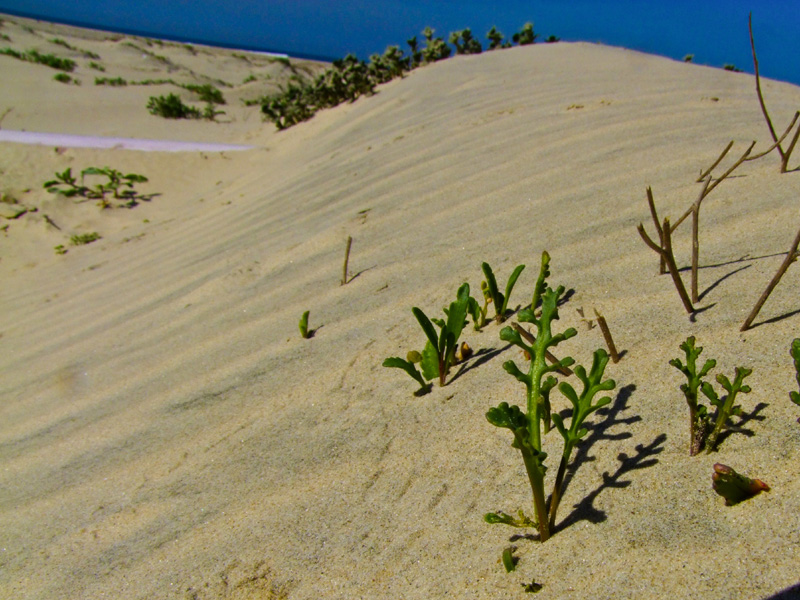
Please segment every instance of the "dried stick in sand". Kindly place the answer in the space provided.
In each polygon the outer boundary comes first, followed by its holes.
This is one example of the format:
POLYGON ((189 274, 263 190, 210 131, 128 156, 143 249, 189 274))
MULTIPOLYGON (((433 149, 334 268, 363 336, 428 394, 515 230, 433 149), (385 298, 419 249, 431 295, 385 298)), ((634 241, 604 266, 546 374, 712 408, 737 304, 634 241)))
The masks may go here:
POLYGON ((771 293, 777 285, 782 277, 789 267, 798 257, 797 253, 800 242, 800 230, 798 230, 791 247, 786 257, 776 273, 764 291, 739 331, 746 331, 751 325, 771 293))
POLYGON ((352 242, 352 237, 348 236, 346 244, 346 248, 343 269, 343 274, 341 282, 341 285, 345 285, 348 281, 348 268, 349 258, 352 242))
POLYGON ((615 364, 619 361, 620 357, 618 353, 605 318, 594 308, 594 311, 598 325, 602 333, 607 346, 609 350, 610 357, 615 364))

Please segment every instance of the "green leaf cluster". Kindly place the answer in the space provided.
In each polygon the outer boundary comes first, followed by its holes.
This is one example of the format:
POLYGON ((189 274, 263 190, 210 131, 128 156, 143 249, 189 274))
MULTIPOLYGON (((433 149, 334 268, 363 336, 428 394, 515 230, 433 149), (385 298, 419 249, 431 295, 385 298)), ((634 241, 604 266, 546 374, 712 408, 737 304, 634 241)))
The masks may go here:
POLYGON ((142 198, 134 188, 135 184, 147 182, 147 177, 134 173, 125 174, 109 167, 90 167, 81 171, 79 183, 69 167, 62 173, 55 172, 55 179, 46 182, 42 185, 49 193, 55 193, 68 197, 80 196, 87 200, 98 200, 98 206, 105 208, 112 207, 111 202, 107 197, 110 193, 115 200, 124 200, 117 205, 129 207, 135 206, 137 198, 142 198), (107 181, 85 186, 85 176, 98 176, 105 177, 107 181))
POLYGON ((493 272, 488 263, 484 262, 482 265, 482 270, 486 279, 485 280, 486 295, 494 305, 495 309, 495 319, 497 323, 504 322, 508 308, 508 304, 511 293, 520 275, 525 268, 525 265, 518 265, 512 273, 506 285, 504 294, 499 292, 497 282, 493 272))
MULTIPOLYGON (((552 333, 553 322, 558 319, 558 304, 565 291, 563 285, 553 289, 548 284, 550 256, 544 252, 530 307, 522 310, 517 315, 520 322, 532 324, 536 329, 535 341, 529 344, 515 328, 505 326, 500 333, 500 338, 522 349, 530 359, 527 370, 523 371, 511 360, 504 363, 503 368, 526 387, 526 411, 504 402, 486 412, 486 419, 493 425, 510 430, 514 437, 512 444, 522 455, 533 494, 535 518, 541 541, 547 541, 555 525, 557 510, 563 490, 565 474, 574 446, 589 432, 583 425, 589 415, 611 402, 610 397, 594 398, 601 392, 614 389, 615 381, 602 379, 609 357, 603 349, 595 350, 592 366, 588 374, 582 366, 577 366, 573 371, 584 386, 579 394, 568 382, 558 383, 558 390, 573 404, 568 427, 562 416, 551 412, 550 393, 557 385, 557 380, 553 373, 563 371, 574 364, 574 359, 567 357, 547 363, 548 351, 578 333, 571 327, 560 333, 552 333), (561 460, 549 501, 545 499, 544 482, 547 468, 544 463, 548 455, 543 449, 543 435, 549 432, 552 420, 564 441, 561 460)), ((524 521, 497 516, 505 513, 491 513, 484 518, 491 523, 495 522, 524 527, 524 521)))
POLYGON ((727 426, 730 417, 741 415, 741 407, 733 403, 739 393, 749 393, 752 389, 743 383, 744 379, 752 373, 751 368, 735 367, 735 375, 732 383, 724 374, 718 374, 716 380, 728 394, 723 397, 719 397, 712 384, 702 379, 716 366, 716 360, 712 359, 707 360, 698 372, 697 361, 704 348, 695 345, 695 336, 691 336, 679 346, 685 353, 686 365, 678 358, 670 360, 669 364, 675 367, 685 375, 688 381, 680 387, 686 399, 690 412, 690 455, 696 455, 704 449, 709 453, 716 449, 720 433, 727 426), (712 418, 706 406, 698 400, 698 390, 706 397, 715 408, 715 414, 712 418))
POLYGON ((413 307, 412 312, 423 330, 427 339, 422 353, 411 351, 405 360, 399 357, 391 357, 384 360, 383 367, 401 368, 420 384, 421 388, 417 393, 425 393, 429 388, 427 382, 437 378, 440 386, 445 385, 447 376, 456 359, 456 352, 461 334, 466 325, 470 296, 469 285, 465 282, 458 290, 456 300, 451 303, 449 307, 444 309, 446 319, 430 318, 418 307, 413 307), (416 364, 420 364, 421 372, 417 369, 416 364))

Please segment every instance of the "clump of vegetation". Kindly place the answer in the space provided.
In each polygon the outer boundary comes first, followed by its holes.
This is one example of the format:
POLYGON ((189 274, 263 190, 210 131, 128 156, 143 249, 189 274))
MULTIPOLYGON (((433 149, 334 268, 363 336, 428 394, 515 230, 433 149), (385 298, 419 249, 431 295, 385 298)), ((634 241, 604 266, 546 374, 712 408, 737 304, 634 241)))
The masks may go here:
POLYGON ((686 358, 685 366, 678 358, 670 360, 669 364, 681 371, 687 378, 687 383, 680 385, 689 406, 690 416, 690 455, 696 455, 704 449, 709 453, 715 451, 721 431, 730 424, 728 422, 731 416, 742 416, 741 407, 734 404, 738 393, 748 394, 752 389, 743 383, 744 379, 752 373, 751 369, 736 366, 733 383, 725 375, 719 374, 716 378, 718 382, 728 394, 720 398, 711 384, 703 379, 716 365, 716 360, 712 359, 707 360, 698 372, 697 359, 704 348, 695 345, 695 336, 691 336, 679 346, 684 351, 686 358), (709 413, 707 407, 699 402, 698 391, 702 392, 716 409, 716 413, 713 419, 709 413))
POLYGON ((97 240, 101 239, 100 233, 95 232, 90 232, 92 233, 80 234, 71 235, 70 240, 71 244, 77 246, 89 244, 97 240))
MULTIPOLYGON (((411 51, 407 57, 398 46, 389 46, 383 55, 373 54, 367 64, 350 54, 343 59, 334 62, 332 66, 310 83, 298 79, 288 84, 280 93, 260 99, 263 115, 281 130, 309 119, 319 110, 336 106, 346 101, 351 102, 364 95, 374 94, 376 85, 390 81, 417 67, 442 60, 451 56, 452 49, 443 38, 435 36, 433 28, 427 27, 422 32, 425 44, 422 48, 415 36, 406 41, 411 51)), ((470 28, 451 33, 449 40, 455 46, 456 54, 476 54, 482 51, 481 42, 472 35, 470 28)), ((535 43, 536 36, 531 23, 527 23, 513 38, 513 42, 522 45, 535 43)), ((502 34, 494 26, 486 36, 490 41, 489 50, 511 47, 511 42, 505 41, 502 34)), ((291 66, 289 60, 280 58, 275 60, 285 61, 287 67, 291 66)))
POLYGON ((102 64, 92 61, 89 63, 89 67, 93 69, 98 71, 105 72, 105 68, 102 64))
POLYGON ((146 107, 151 114, 170 119, 177 119, 200 118, 201 114, 197 108, 186 105, 181 101, 180 97, 171 93, 166 96, 150 96, 146 107))
POLYGON ((112 207, 111 200, 107 197, 110 193, 114 200, 122 200, 117 206, 131 207, 136 205, 138 199, 145 198, 134 189, 135 184, 149 181, 145 176, 133 173, 126 174, 108 167, 101 168, 90 167, 81 171, 79 183, 69 167, 62 173, 55 172, 55 179, 45 182, 43 186, 49 193, 55 193, 68 197, 80 196, 86 200, 98 200, 98 205, 102 208, 112 207), (85 176, 98 176, 105 177, 106 181, 85 186, 85 176))
POLYGON ((599 393, 613 389, 616 385, 613 379, 602 380, 609 357, 603 349, 594 351, 592 367, 588 373, 582 366, 576 366, 574 372, 584 385, 580 394, 567 382, 558 383, 558 390, 573 404, 568 428, 560 413, 551 412, 550 394, 558 382, 550 373, 562 371, 575 363, 574 359, 567 357, 548 364, 547 356, 550 349, 578 333, 573 327, 554 335, 552 331, 552 322, 558 319, 558 305, 565 292, 563 285, 553 290, 546 281, 550 274, 548 253, 544 252, 530 307, 518 312, 518 321, 532 324, 537 330, 533 343, 528 343, 516 328, 506 327, 501 330, 499 338, 522 349, 530 359, 528 370, 523 373, 512 360, 503 363, 503 369, 526 386, 526 399, 525 412, 517 406, 504 402, 486 412, 486 418, 492 425, 510 430, 514 437, 512 446, 521 452, 533 494, 534 506, 534 518, 529 518, 521 509, 517 518, 503 512, 487 513, 484 518, 489 524, 505 524, 517 527, 537 527, 541 542, 548 540, 555 528, 557 511, 563 492, 565 475, 574 447, 589 431, 582 425, 591 414, 611 402, 611 398, 606 396, 594 401, 599 393), (543 435, 550 430, 552 421, 564 440, 561 460, 549 502, 545 498, 545 460, 548 454, 543 451, 543 435), (537 306, 541 312, 537 315, 537 306))
POLYGON ((490 41, 488 49, 489 51, 503 48, 507 48, 511 47, 511 42, 504 39, 504 35, 500 32, 499 32, 494 25, 487 33, 486 38, 490 41))
POLYGON ((726 506, 734 505, 753 497, 763 491, 769 491, 770 487, 764 482, 758 479, 752 479, 738 473, 732 468, 722 464, 718 463, 713 466, 714 472, 712 475, 712 486, 715 492, 724 498, 726 506))
POLYGON ((519 32, 515 33, 512 37, 512 41, 520 45, 527 45, 534 44, 538 34, 535 34, 533 28, 533 23, 527 22, 519 32))
POLYGON ((69 75, 65 73, 58 73, 52 78, 56 81, 67 84, 75 82, 74 83, 79 86, 79 80, 75 79, 75 80, 69 75))
POLYGON ((456 54, 462 55, 465 54, 480 54, 482 51, 482 47, 479 40, 473 37, 470 29, 468 28, 463 30, 450 33, 449 42, 455 46, 456 50, 456 54))
POLYGON ((51 54, 42 54, 33 49, 23 52, 17 51, 7 47, 0 49, 0 54, 11 56, 20 60, 41 64, 59 70, 67 72, 72 72, 76 66, 76 62, 67 58, 61 58, 51 54))
POLYGON ((406 361, 398 357, 390 357, 383 362, 383 366, 403 369, 422 386, 420 392, 427 387, 426 382, 437 378, 440 386, 444 386, 451 367, 456 363, 456 353, 459 348, 458 341, 467 322, 467 316, 470 297, 469 285, 465 282, 458 290, 456 300, 443 310, 447 319, 429 319, 421 309, 413 307, 412 312, 426 335, 427 340, 422 353, 413 351, 408 354, 406 361), (417 370, 416 364, 421 364, 422 374, 417 370), (434 324, 440 329, 437 335, 434 324))
POLYGON ((95 85, 106 85, 116 87, 123 87, 128 85, 128 82, 124 79, 120 77, 113 78, 103 77, 95 77, 95 85))
POLYGON ((189 91, 196 93, 199 97, 201 101, 211 104, 217 104, 224 105, 226 102, 221 91, 217 88, 209 84, 198 85, 192 84, 186 84, 182 86, 189 91))
POLYGON ((77 48, 71 45, 63 39, 58 38, 54 38, 49 40, 51 43, 62 46, 72 51, 80 53, 83 57, 91 59, 98 59, 101 57, 99 55, 93 52, 77 48))

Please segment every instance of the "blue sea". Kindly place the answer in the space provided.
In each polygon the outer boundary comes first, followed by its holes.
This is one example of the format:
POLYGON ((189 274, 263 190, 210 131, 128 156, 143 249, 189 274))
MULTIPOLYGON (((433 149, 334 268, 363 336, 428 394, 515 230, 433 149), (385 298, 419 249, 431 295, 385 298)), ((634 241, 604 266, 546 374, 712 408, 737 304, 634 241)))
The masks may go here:
POLYGON ((179 41, 288 54, 295 57, 331 60, 352 53, 365 60, 392 44, 408 50, 406 41, 430 25, 445 41, 451 32, 467 28, 486 45, 485 34, 493 25, 509 38, 527 22, 532 22, 541 42, 552 34, 565 41, 587 41, 625 47, 681 60, 691 54, 695 63, 717 66, 732 65, 746 72, 753 72, 748 30, 748 15, 751 11, 761 74, 766 77, 800 84, 800 0, 577 0, 507 1, 391 0, 191 0, 79 0, 67 3, 62 0, 0 0, 0 12, 83 26, 179 41))

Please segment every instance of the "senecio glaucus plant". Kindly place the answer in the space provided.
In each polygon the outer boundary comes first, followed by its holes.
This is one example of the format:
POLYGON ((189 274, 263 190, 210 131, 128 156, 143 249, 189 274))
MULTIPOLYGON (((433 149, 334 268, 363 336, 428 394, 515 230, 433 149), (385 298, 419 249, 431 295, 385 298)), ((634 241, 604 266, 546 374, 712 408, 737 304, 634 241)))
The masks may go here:
POLYGON ((552 331, 552 322, 558 319, 558 303, 565 291, 563 286, 553 289, 547 285, 550 256, 545 251, 542 255, 540 274, 536 283, 530 308, 523 309, 517 315, 519 322, 530 323, 536 328, 535 341, 529 345, 513 327, 504 327, 500 333, 501 339, 522 349, 531 360, 525 373, 511 360, 504 363, 503 368, 527 387, 525 411, 504 401, 486 413, 487 420, 493 425, 510 430, 515 438, 511 445, 521 452, 533 494, 534 518, 529 518, 520 510, 518 519, 502 512, 486 514, 484 518, 490 524, 501 523, 517 527, 537 527, 540 541, 545 542, 554 531, 557 511, 563 491, 565 474, 575 445, 589 432, 582 424, 590 414, 612 402, 609 396, 594 400, 598 393, 613 389, 616 384, 612 379, 603 380, 603 373, 609 359, 608 354, 602 349, 595 350, 591 368, 588 374, 582 366, 576 366, 573 371, 583 384, 582 392, 578 392, 567 382, 558 383, 551 373, 562 371, 575 363, 574 359, 567 357, 548 363, 546 357, 548 350, 578 333, 573 327, 554 335, 552 331), (543 435, 549 432, 551 420, 564 440, 562 456, 549 502, 545 497, 546 452, 542 448, 543 435), (550 393, 556 387, 573 404, 568 426, 558 413, 551 413, 550 393), (541 303, 541 312, 537 317, 536 310, 541 303))

